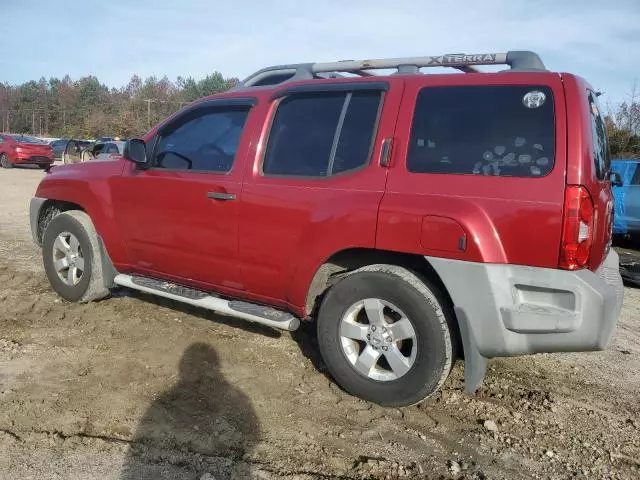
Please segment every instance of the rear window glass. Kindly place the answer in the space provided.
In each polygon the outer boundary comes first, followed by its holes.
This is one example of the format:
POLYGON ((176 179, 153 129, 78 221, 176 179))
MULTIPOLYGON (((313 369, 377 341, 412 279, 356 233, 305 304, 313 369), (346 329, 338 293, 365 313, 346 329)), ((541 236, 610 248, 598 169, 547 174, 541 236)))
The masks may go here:
POLYGON ((45 144, 47 143, 35 137, 28 136, 22 135, 13 135, 13 138, 17 141, 21 143, 36 144, 45 144))
POLYGON ((419 173, 437 173, 523 177, 540 177, 550 173, 554 164, 555 128, 552 90, 548 87, 532 85, 511 86, 477 86, 429 87, 422 90, 418 96, 413 121, 407 163, 409 171, 419 173))

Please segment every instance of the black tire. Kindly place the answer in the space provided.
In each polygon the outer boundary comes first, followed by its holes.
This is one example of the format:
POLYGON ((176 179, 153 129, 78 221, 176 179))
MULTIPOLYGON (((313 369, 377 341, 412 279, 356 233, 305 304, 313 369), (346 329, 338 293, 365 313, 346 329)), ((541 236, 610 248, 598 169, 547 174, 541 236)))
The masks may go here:
POLYGON ((13 167, 13 165, 9 160, 7 155, 6 154, 2 154, 1 156, 0 154, 0 165, 3 169, 4 168, 8 169, 13 167))
POLYGON ((434 286, 423 280, 407 269, 391 265, 371 265, 355 271, 336 283, 327 293, 320 307, 318 318, 318 342, 322 356, 331 375, 344 390, 360 398, 386 406, 405 406, 417 403, 436 392, 448 377, 454 358, 451 330, 453 313, 441 294, 434 286), (402 377, 389 381, 374 380, 357 371, 348 359, 342 348, 340 337, 340 326, 344 315, 351 306, 366 298, 376 298, 399 307, 411 323, 416 335, 417 351, 413 365, 402 377))
POLYGON ((109 295, 110 291, 105 286, 103 277, 101 251, 99 246, 98 237, 90 217, 82 211, 73 210, 61 213, 52 219, 44 231, 42 246, 43 262, 46 274, 53 288, 60 296, 69 301, 76 302, 87 302, 100 299, 109 295), (59 235, 64 232, 68 232, 77 238, 84 258, 84 270, 77 284, 69 286, 60 279, 54 265, 54 243, 59 235))

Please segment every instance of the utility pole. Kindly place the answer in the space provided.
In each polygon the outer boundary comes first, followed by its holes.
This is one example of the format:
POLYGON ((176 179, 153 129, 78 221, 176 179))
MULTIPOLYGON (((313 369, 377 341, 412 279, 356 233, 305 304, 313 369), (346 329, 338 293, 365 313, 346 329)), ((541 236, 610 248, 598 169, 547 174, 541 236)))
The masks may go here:
POLYGON ((148 128, 149 130, 151 125, 150 122, 151 122, 150 115, 150 105, 152 101, 151 99, 147 99, 145 100, 147 103, 147 112, 148 128))
POLYGON ((35 110, 33 110, 32 113, 32 134, 36 135, 35 134, 35 110))
POLYGON ((63 132, 66 131, 66 110, 63 110, 63 132))

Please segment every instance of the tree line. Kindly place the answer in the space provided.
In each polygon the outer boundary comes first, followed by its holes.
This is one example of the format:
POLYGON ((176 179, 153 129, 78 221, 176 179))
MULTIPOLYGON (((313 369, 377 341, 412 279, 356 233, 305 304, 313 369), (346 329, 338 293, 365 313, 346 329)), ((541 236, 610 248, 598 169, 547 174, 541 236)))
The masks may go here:
POLYGON ((61 79, 55 78, 27 82, 20 85, 0 84, 0 131, 15 133, 28 133, 40 136, 55 137, 94 138, 101 136, 117 136, 128 138, 142 135, 153 125, 193 100, 229 89, 239 81, 235 78, 227 78, 217 71, 200 80, 178 77, 176 81, 169 80, 166 76, 160 79, 153 77, 142 79, 136 75, 122 88, 109 88, 92 75, 73 81, 68 75, 61 79))
MULTIPOLYGON (((120 88, 110 88, 103 84, 94 76, 87 76, 74 81, 68 75, 61 79, 55 78, 27 82, 20 85, 0 84, 0 131, 54 137, 95 138, 101 136, 117 136, 128 138, 144 134, 150 127, 188 103, 199 98, 226 90, 237 84, 238 79, 225 77, 218 71, 199 80, 179 77, 174 82, 165 77, 159 79, 153 76, 143 79, 135 74, 126 85, 120 88)), ((640 158, 640 89, 635 82, 625 101, 613 108, 609 107, 606 118, 611 150, 613 158, 640 158)))
POLYGON ((605 118, 609 140, 612 158, 640 158, 640 89, 636 80, 632 85, 630 91, 626 96, 626 100, 614 108, 609 107, 608 112, 605 118))

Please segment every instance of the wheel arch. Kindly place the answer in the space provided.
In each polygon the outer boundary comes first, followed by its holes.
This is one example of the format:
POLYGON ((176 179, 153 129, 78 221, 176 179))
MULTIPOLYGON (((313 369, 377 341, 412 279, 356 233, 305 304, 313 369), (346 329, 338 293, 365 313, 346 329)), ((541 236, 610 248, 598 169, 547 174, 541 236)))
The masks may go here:
MULTIPOLYGON (((42 243, 45 231, 50 222, 59 214, 69 211, 80 211, 87 214, 93 225, 93 220, 87 210, 77 203, 62 200, 46 199, 39 209, 34 237, 38 246, 42 247, 42 243)), ((113 280, 118 273, 110 257, 103 239, 96 231, 98 247, 100 251, 100 255, 103 279, 106 288, 112 288, 114 284, 113 280)))
POLYGON ((36 221, 36 227, 34 239, 39 246, 42 246, 42 242, 45 230, 53 218, 63 212, 71 210, 79 210, 87 213, 85 208, 78 204, 72 202, 52 199, 47 199, 41 204, 36 221))
MULTIPOLYGON (((113 285, 113 272, 107 268, 110 263, 104 247, 89 215, 83 210, 76 208, 70 208, 53 216, 44 232, 42 252, 45 272, 56 292, 69 301, 87 302, 104 298, 109 295, 109 290, 113 285), (85 262, 81 268, 83 277, 70 284, 59 276, 56 266, 56 241, 63 233, 76 238, 77 245, 74 257, 81 256, 81 250, 85 262), (90 258, 89 269, 86 262, 90 258), (91 252, 91 256, 87 256, 87 252, 91 252)), ((74 263, 66 263, 70 274, 72 274, 71 267, 74 263)), ((63 254, 68 256, 69 246, 63 254)))
POLYGON ((410 254, 377 249, 361 248, 351 248, 336 252, 324 261, 317 269, 311 281, 307 292, 305 304, 305 315, 309 318, 314 317, 326 292, 332 285, 346 274, 352 271, 369 265, 382 264, 396 265, 408 269, 437 287, 451 316, 454 352, 458 356, 463 356, 463 351, 459 323, 455 313, 453 301, 446 286, 434 268, 424 256, 416 254, 410 254))

